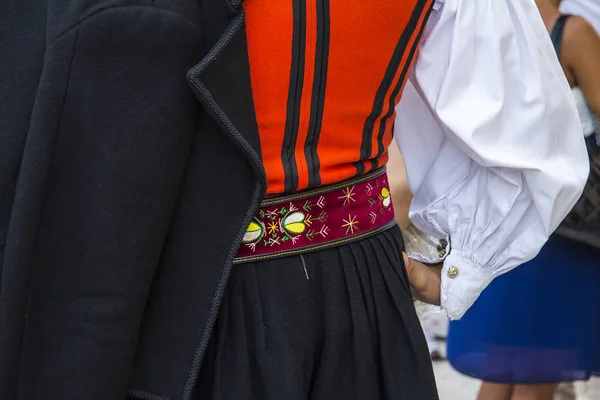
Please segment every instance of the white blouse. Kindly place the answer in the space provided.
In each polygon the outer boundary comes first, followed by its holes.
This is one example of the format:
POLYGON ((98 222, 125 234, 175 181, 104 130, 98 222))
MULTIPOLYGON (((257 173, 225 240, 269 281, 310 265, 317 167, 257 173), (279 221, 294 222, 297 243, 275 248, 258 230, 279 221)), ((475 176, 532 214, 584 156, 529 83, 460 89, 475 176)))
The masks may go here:
MULTIPOLYGON (((410 187, 415 195, 409 216, 417 228, 435 237, 448 239, 450 245, 442 272, 441 296, 442 306, 452 319, 460 318, 493 279, 534 257, 580 196, 589 172, 588 158, 576 107, 568 84, 557 60, 551 41, 533 0, 438 0, 428 23, 413 71, 397 110, 395 129, 396 140, 404 157, 410 187)), ((442 261, 444 251, 437 260, 415 255, 421 261, 442 261)))

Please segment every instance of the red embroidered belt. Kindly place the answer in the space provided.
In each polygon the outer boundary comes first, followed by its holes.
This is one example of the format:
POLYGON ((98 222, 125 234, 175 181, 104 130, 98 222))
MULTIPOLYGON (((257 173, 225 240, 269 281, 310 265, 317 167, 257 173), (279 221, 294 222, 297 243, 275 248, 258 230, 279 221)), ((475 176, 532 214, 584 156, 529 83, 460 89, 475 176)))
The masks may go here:
POLYGON ((346 182, 301 193, 267 199, 263 202, 259 211, 248 227, 234 263, 250 262, 310 252, 346 243, 367 237, 390 228, 396 224, 390 193, 388 180, 384 168, 369 174, 346 182))

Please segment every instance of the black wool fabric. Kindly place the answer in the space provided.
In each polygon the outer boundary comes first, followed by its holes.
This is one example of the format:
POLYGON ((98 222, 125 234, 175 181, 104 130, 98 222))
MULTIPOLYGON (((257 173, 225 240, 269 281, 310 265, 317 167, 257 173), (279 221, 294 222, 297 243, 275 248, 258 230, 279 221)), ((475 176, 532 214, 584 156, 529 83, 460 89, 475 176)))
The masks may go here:
POLYGON ((434 385, 425 345, 411 302, 399 252, 400 234, 391 232, 353 245, 295 258, 236 267, 228 284, 233 259, 249 223, 264 197, 266 184, 252 94, 245 23, 240 0, 33 0, 0 2, 0 400, 78 399, 122 400, 128 397, 145 400, 250 399, 340 398, 397 399, 433 399, 434 385), (217 317, 220 321, 210 349, 206 352, 217 317), (229 284, 225 305, 219 306, 229 284))
POLYGON ((343 246, 303 255, 234 266, 215 329, 196 388, 194 400, 302 400, 355 399, 432 400, 438 398, 429 353, 414 307, 401 254, 402 240, 399 228, 394 228, 370 238, 343 246))

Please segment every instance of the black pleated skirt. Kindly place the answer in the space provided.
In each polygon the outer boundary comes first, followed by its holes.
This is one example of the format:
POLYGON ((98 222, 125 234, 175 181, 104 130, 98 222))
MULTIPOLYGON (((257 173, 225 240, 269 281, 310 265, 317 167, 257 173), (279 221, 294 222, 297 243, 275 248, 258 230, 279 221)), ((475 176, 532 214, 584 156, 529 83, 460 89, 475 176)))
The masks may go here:
POLYGON ((234 266, 212 339, 203 361, 200 375, 193 400, 380 400, 433 400, 438 398, 429 353, 413 304, 401 253, 403 245, 400 229, 393 228, 387 231, 351 244, 302 255, 234 266))

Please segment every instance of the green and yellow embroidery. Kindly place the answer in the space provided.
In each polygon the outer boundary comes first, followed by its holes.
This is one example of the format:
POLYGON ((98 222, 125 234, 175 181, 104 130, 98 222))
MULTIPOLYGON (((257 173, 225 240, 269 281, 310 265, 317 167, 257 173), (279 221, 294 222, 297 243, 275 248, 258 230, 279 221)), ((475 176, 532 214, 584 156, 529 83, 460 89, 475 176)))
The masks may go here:
POLYGON ((307 225, 306 222, 306 215, 300 211, 288 212, 282 220, 282 228, 288 233, 292 235, 296 235, 301 234, 305 231, 307 225))
POLYGON ((385 177, 377 177, 324 189, 308 196, 301 194, 286 197, 281 203, 275 199, 264 202, 255 219, 251 221, 244 234, 243 239, 244 246, 239 251, 243 258, 248 260, 251 253, 260 255, 251 257, 272 256, 269 254, 291 254, 302 249, 316 249, 321 247, 325 241, 332 239, 342 242, 363 236, 366 231, 375 232, 393 224, 393 206, 389 186, 385 177))
POLYGON ((262 222, 256 218, 249 224, 249 225, 243 237, 242 242, 246 244, 255 243, 259 242, 263 238, 265 234, 265 228, 262 222))
POLYGON ((379 199, 382 200, 382 203, 384 207, 388 208, 391 204, 391 197, 388 188, 384 187, 381 191, 381 194, 379 195, 379 199))

